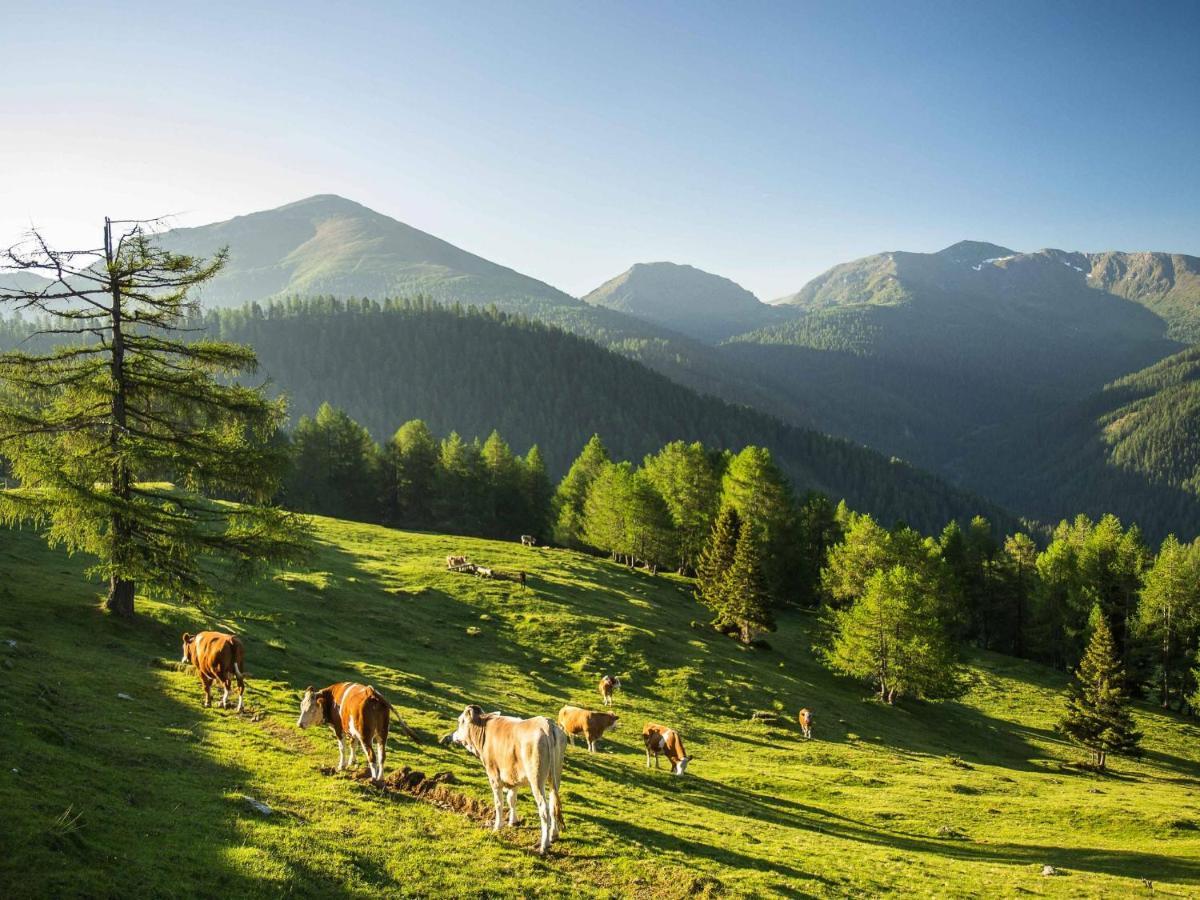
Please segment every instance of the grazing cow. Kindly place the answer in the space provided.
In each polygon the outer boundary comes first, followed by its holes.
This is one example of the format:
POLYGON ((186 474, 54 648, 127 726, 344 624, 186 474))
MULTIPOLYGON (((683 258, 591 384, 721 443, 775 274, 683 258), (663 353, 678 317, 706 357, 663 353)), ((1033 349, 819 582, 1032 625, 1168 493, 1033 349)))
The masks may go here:
POLYGON ((466 565, 468 561, 468 557, 465 555, 448 555, 446 558, 447 569, 452 570, 466 565))
POLYGON ((531 535, 521 535, 520 539, 523 546, 533 547, 537 547, 537 541, 535 537, 531 535))
POLYGON ((560 785, 566 738, 562 729, 545 717, 522 719, 503 715, 498 712, 486 713, 477 705, 468 705, 460 716, 453 739, 478 758, 484 766, 493 794, 495 810, 493 830, 499 831, 502 819, 501 790, 505 793, 509 810, 508 825, 516 824, 516 792, 519 785, 528 783, 537 806, 541 829, 538 852, 545 854, 562 829, 560 785))
POLYGON ((189 663, 196 668, 203 686, 205 696, 204 707, 211 707, 211 686, 214 681, 219 681, 224 688, 220 708, 227 708, 232 678, 236 680, 239 690, 237 713, 243 710, 245 688, 244 679, 244 649, 241 640, 233 635, 212 631, 205 631, 194 635, 187 633, 182 634, 182 662, 189 663))
POLYGON ((557 721, 559 726, 564 730, 573 747, 575 736, 580 735, 585 738, 589 752, 595 753, 598 741, 607 730, 616 730, 619 716, 611 713, 591 711, 568 705, 560 710, 557 721))
POLYGON ((419 740, 417 735, 403 720, 388 701, 372 686, 342 681, 316 692, 310 685, 305 691, 301 699, 298 727, 303 728, 326 723, 333 732, 338 744, 339 754, 338 771, 354 766, 356 740, 367 758, 371 776, 375 781, 382 781, 386 756, 386 744, 389 732, 389 717, 394 713, 401 728, 415 741, 419 740), (373 745, 375 752, 374 760, 370 749, 373 745))
POLYGON ((691 759, 686 753, 682 740, 675 730, 657 724, 647 723, 642 731, 646 750, 646 766, 650 766, 651 755, 653 756, 655 768, 658 768, 658 759, 660 754, 665 755, 672 767, 672 774, 679 776, 684 774, 691 759))
POLYGON ((806 739, 811 739, 812 735, 812 730, 813 714, 808 708, 804 708, 799 711, 798 718, 799 723, 802 729, 803 734, 806 739))
POLYGON ((522 570, 517 573, 517 579, 521 586, 522 590, 525 590, 527 583, 527 576, 525 571, 522 570))
POLYGON ((612 698, 613 692, 622 686, 618 677, 606 674, 600 679, 599 686, 600 695, 605 706, 611 706, 613 701, 612 698))
POLYGON ((476 577, 490 579, 494 577, 494 573, 493 568, 481 566, 476 566, 474 570, 476 577))

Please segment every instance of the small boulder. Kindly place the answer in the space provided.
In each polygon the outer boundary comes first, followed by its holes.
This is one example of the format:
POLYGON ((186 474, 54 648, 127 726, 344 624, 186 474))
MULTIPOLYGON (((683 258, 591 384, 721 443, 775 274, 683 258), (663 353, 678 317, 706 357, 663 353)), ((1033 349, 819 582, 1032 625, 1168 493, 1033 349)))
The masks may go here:
POLYGON ((264 802, 255 799, 247 795, 241 795, 241 799, 248 805, 257 812, 265 816, 269 816, 273 814, 272 808, 264 802))
POLYGON ((125 693, 118 693, 117 696, 120 699, 131 701, 133 700, 132 696, 125 693))

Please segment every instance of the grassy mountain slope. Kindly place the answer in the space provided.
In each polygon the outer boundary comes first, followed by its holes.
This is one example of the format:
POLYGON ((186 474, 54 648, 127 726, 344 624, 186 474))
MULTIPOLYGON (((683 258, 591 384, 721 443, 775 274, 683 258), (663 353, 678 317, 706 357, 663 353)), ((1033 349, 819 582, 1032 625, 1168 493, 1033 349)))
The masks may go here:
POLYGON ((157 239, 163 246, 177 252, 208 256, 223 245, 230 248, 230 260, 224 271, 203 289, 202 300, 210 309, 287 295, 393 296, 425 294, 440 300, 479 303, 507 301, 531 305, 580 306, 580 302, 544 283, 460 249, 433 236, 336 195, 318 195, 291 204, 200 227, 170 230, 157 239))
POLYGON ((1200 258, 1188 255, 1146 252, 1128 253, 1111 251, 1087 255, 1092 267, 1088 275, 1089 283, 1113 294, 1143 305, 1164 319, 1169 325, 1169 336, 1189 343, 1200 342, 1200 258))
MULTIPOLYGON (((78 562, 44 549, 29 533, 0 532, 5 599, 0 605, 0 753, 3 757, 0 886, 6 896, 236 896, 555 895, 673 897, 716 894, 856 897, 894 890, 913 895, 994 896, 1001 890, 1052 896, 1132 896, 1152 880, 1156 896, 1192 896, 1200 885, 1200 758, 1195 725, 1144 706, 1136 710, 1148 753, 1140 763, 1116 759, 1111 778, 1087 776, 1068 765, 1079 757, 1052 733, 1065 679, 1035 665, 989 654, 972 661, 972 691, 960 702, 883 707, 813 663, 809 618, 786 614, 769 650, 749 651, 688 621, 702 617, 683 580, 650 576, 578 554, 317 520, 318 553, 309 568, 287 570, 224 594, 208 609, 181 609, 143 600, 140 621, 121 624, 98 613, 78 562), (596 756, 569 749, 564 776, 565 837, 547 860, 534 856, 533 802, 521 793, 521 827, 494 837, 479 821, 397 791, 373 789, 351 775, 324 774, 337 755, 330 733, 296 729, 298 691, 346 678, 372 682, 422 733, 442 735, 467 701, 521 715, 554 714, 564 702, 594 705, 596 679, 606 670, 622 675, 618 728, 596 756), (237 630, 247 643, 247 715, 201 709, 197 678, 177 665, 179 632, 213 625, 237 630), (648 719, 678 726, 695 761, 681 780, 644 767, 639 728, 648 719), (451 550, 530 574, 530 589, 446 573, 441 560, 451 550), (815 740, 805 743, 792 723, 800 705, 816 709, 815 740), (771 725, 747 721, 754 710, 778 711, 785 722, 771 725), (268 818, 252 810, 244 796, 270 804, 268 818), (1042 878, 1047 863, 1063 874, 1042 878)), ((482 768, 464 752, 392 737, 388 771, 451 772, 467 801, 491 801, 482 768)))
POLYGON ((799 490, 816 487, 890 522, 900 518, 932 531, 949 520, 981 512, 996 522, 1014 524, 1010 516, 985 501, 956 490, 925 473, 850 443, 786 424, 763 413, 695 393, 634 362, 558 329, 496 315, 433 309, 352 309, 337 311, 321 303, 286 309, 277 307, 266 316, 246 310, 221 314, 217 321, 221 336, 256 348, 264 374, 291 397, 293 415, 312 414, 323 400, 342 407, 384 441, 408 418, 424 418, 437 434, 454 429, 467 436, 484 436, 495 427, 518 449, 538 442, 552 473, 561 475, 592 433, 600 433, 616 458, 638 460, 673 439, 701 440, 709 446, 735 448, 754 443, 769 447, 799 490))
POLYGON ((687 265, 658 262, 636 264, 630 269, 602 285, 582 298, 589 304, 618 310, 704 341, 716 341, 757 328, 786 316, 788 312, 764 304, 751 293, 730 280, 687 265))

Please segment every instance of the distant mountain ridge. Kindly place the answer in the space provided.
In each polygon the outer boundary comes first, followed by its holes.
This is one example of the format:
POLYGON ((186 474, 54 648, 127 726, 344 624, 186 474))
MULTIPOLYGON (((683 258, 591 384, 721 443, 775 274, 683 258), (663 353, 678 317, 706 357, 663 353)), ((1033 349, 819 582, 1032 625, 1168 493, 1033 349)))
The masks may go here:
POLYGON ((587 303, 620 311, 674 330, 700 340, 713 342, 787 318, 788 311, 778 310, 758 300, 756 296, 731 280, 690 266, 666 262, 636 264, 583 297, 587 303))

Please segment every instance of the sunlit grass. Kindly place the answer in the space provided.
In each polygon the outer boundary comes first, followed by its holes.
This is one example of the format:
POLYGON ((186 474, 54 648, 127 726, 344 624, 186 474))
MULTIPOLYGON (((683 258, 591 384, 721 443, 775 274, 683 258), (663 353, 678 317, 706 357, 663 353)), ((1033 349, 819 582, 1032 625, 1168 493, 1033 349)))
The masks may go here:
MULTIPOLYGON (((992 654, 974 660, 972 691, 959 703, 880 706, 855 684, 834 679, 812 660, 809 616, 786 614, 769 650, 748 650, 689 622, 704 619, 683 579, 650 576, 570 552, 318 520, 319 551, 309 570, 283 572, 230 588, 206 611, 140 602, 140 621, 128 626, 99 614, 80 562, 47 551, 28 533, 0 532, 0 810, 0 888, 4 895, 529 895, 563 893, 664 896, 725 892, 856 897, 898 889, 911 894, 992 896, 1024 891, 1052 895, 1145 894, 1147 878, 1161 897, 1200 890, 1200 730, 1187 721, 1139 707, 1148 753, 1143 761, 1115 760, 1115 775, 1099 779, 1072 768, 1079 755, 1053 734, 1064 678, 1040 667, 992 654), (447 732, 465 702, 522 715, 555 715, 561 704, 597 705, 596 679, 606 670, 622 676, 619 729, 606 735, 599 755, 569 751, 564 782, 566 830, 550 859, 536 858, 533 803, 522 793, 522 827, 497 838, 475 821, 402 794, 384 794, 349 777, 321 774, 337 757, 330 734, 295 729, 298 690, 347 678, 369 681, 390 697, 407 720, 431 738, 447 732), (245 636, 249 674, 246 716, 202 708, 195 676, 177 666, 179 633, 225 622, 245 636), (678 727, 695 759, 685 778, 645 768, 639 729, 648 718, 678 727), (500 570, 527 570, 530 587, 446 573, 444 556, 461 551, 500 570), (793 716, 802 705, 816 710, 815 741, 803 742, 793 716), (755 710, 780 713, 777 725, 749 721, 755 710), (246 795, 271 806, 270 817, 255 811, 246 795), (1064 874, 1042 878, 1043 864, 1064 874)), ((479 763, 459 751, 392 737, 388 767, 454 772, 461 792, 491 800, 479 763)))

